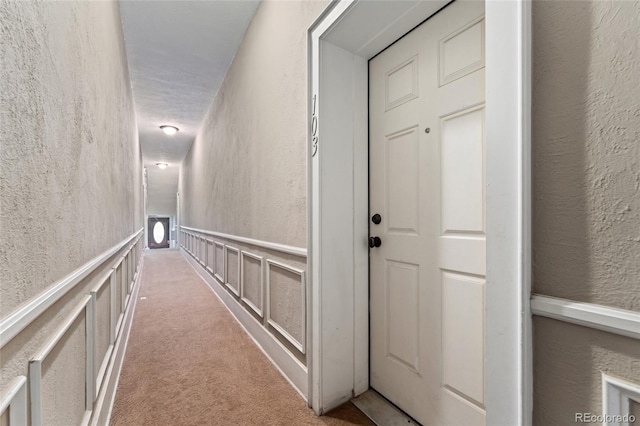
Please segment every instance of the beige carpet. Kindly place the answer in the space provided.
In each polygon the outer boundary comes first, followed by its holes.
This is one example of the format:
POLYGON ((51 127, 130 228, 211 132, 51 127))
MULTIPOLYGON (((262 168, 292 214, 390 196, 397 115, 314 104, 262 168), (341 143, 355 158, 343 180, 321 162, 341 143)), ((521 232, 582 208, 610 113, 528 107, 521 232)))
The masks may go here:
POLYGON ((373 424, 349 402, 323 417, 317 417, 246 334, 220 301, 177 251, 152 251, 146 254, 141 285, 131 332, 111 418, 111 425, 346 425, 350 424, 369 425, 373 424))

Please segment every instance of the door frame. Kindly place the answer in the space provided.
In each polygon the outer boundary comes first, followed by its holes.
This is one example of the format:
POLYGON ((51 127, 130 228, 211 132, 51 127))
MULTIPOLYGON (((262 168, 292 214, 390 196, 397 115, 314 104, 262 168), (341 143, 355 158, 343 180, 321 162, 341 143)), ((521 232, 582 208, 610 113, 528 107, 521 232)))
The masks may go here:
MULTIPOLYGON (((308 175, 308 285, 307 336, 309 348, 308 371, 309 376, 308 403, 317 414, 322 414, 369 389, 368 246, 368 60, 447 4, 448 0, 381 2, 358 0, 336 0, 329 5, 308 30, 308 109, 309 113, 307 169, 308 175)), ((529 0, 489 1, 485 9, 486 111, 486 228, 487 236, 485 405, 488 425, 511 424, 530 425, 532 405, 532 358, 530 298, 531 242, 530 114, 531 109, 531 4, 529 0)))
MULTIPOLYGON (((154 220, 158 221, 162 220, 166 220, 168 224, 167 223, 167 228, 165 228, 167 244, 171 247, 171 235, 172 219, 170 216, 156 215, 149 215, 146 220, 147 228, 150 220, 154 220)), ((147 242, 148 248, 152 248, 149 243, 149 240, 153 238, 153 229, 149 229, 147 237, 147 242)))

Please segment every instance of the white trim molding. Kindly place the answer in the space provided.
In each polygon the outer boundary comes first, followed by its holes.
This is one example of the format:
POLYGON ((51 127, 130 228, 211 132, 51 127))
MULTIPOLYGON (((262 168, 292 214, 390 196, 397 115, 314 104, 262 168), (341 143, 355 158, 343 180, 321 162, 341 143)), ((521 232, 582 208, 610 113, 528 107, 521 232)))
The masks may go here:
POLYGON ((0 416, 7 410, 9 410, 9 426, 23 426, 27 424, 27 399, 26 384, 27 380, 25 376, 19 376, 14 378, 5 391, 0 397, 0 416))
MULTIPOLYGON (((446 5, 449 0, 381 2, 358 0, 338 0, 331 3, 308 31, 308 146, 307 163, 309 312, 310 332, 309 347, 310 405, 317 414, 322 414, 368 389, 368 248, 366 242, 368 234, 368 60, 446 5)), ((530 181, 531 4, 529 0, 485 1, 486 79, 486 232, 487 236, 486 349, 486 424, 530 425, 532 416, 531 316, 529 307, 531 266, 530 181)))
POLYGON ((539 295, 533 295, 531 299, 531 310, 533 314, 612 333, 636 339, 640 339, 640 312, 629 311, 591 303, 580 302, 554 297, 539 295))
POLYGON ((631 403, 640 404, 640 385, 602 373, 602 393, 603 391, 602 402, 604 423, 610 426, 632 426, 638 419, 631 419, 631 403))
MULTIPOLYGON (((213 276, 222 284, 224 284, 226 276, 225 277, 226 259, 225 254, 226 252, 224 243, 218 241, 214 241, 213 249, 214 251, 213 258, 214 264, 212 265, 214 271, 213 276), (222 247, 222 269, 220 272, 218 269, 218 256, 217 247, 222 247)), ((194 253, 190 253, 191 255, 195 257, 194 253)))
MULTIPOLYGON (((70 328, 83 312, 85 313, 85 348, 86 352, 85 377, 86 390, 85 399, 85 413, 90 413, 93 409, 94 395, 94 387, 93 364, 94 356, 93 349, 92 330, 94 326, 95 318, 91 303, 92 297, 87 294, 78 304, 72 313, 68 316, 64 322, 44 344, 38 352, 33 356, 29 362, 29 382, 31 414, 31 424, 34 426, 41 426, 43 421, 42 416, 41 391, 42 369, 42 364, 45 359, 65 335, 70 328)), ((85 419, 88 420, 88 415, 85 414, 85 419)))
POLYGON ((224 279, 224 285, 231 290, 235 296, 240 297, 240 249, 224 244, 224 279), (237 262, 235 267, 236 271, 236 287, 234 287, 232 283, 229 282, 229 252, 235 252, 237 258, 237 262))
POLYGON ((209 272, 213 274, 213 268, 215 260, 214 255, 214 241, 211 239, 206 239, 205 254, 205 269, 209 271, 209 272), (211 256, 211 263, 209 263, 209 259, 211 256))
MULTIPOLYGON (((78 285, 87 283, 87 276, 100 268, 101 272, 91 279, 88 290, 64 317, 58 326, 48 335, 36 353, 25 361, 25 368, 29 373, 29 392, 31 425, 41 425, 43 421, 42 404, 42 364, 55 347, 62 344, 64 338, 78 319, 84 317, 84 352, 85 366, 84 413, 81 424, 85 425, 92 421, 103 411, 102 403, 108 388, 105 384, 116 379, 111 377, 112 365, 117 361, 119 348, 123 347, 123 323, 130 324, 131 298, 137 289, 136 285, 141 278, 143 235, 141 229, 117 245, 95 258, 53 285, 7 317, 3 322, 6 339, 3 343, 10 342, 13 333, 18 333, 49 308, 66 293, 78 285), (104 332, 108 339, 109 344, 104 354, 100 353, 101 360, 96 360, 96 338, 98 331, 97 297, 100 292, 106 296, 109 306, 99 313, 101 318, 110 318, 104 323, 107 328, 104 332), (119 287, 122 293, 119 299, 117 292, 119 287)), ((22 425, 26 424, 27 406, 26 386, 22 382, 20 389, 12 389, 10 393, 18 392, 2 403, 2 412, 11 404, 10 426, 22 425), (22 397, 24 401, 24 410, 18 407, 23 406, 22 397)), ((110 391, 114 396, 116 387, 110 386, 110 391)), ((103 418, 101 424, 106 424, 103 418)))
POLYGON ((114 339, 107 352, 109 355, 108 363, 103 374, 98 374, 99 380, 96 399, 90 423, 93 426, 109 424, 121 369, 124 361, 124 357, 137 301, 137 297, 140 287, 140 283, 142 279, 142 270, 144 263, 143 253, 141 251, 136 269, 139 271, 135 276, 130 298, 131 303, 124 307, 120 323, 119 333, 114 339))
POLYGON ((185 226, 181 226, 182 229, 215 237, 231 240, 237 242, 277 251, 283 253, 290 254, 302 257, 307 257, 307 250, 303 248, 280 244, 249 238, 234 235, 211 231, 204 230, 185 226))
POLYGON ((119 243, 91 260, 72 272, 68 275, 50 286, 45 290, 25 304, 19 307, 0 321, 0 348, 4 347, 13 338, 44 312, 85 278, 111 257, 134 240, 141 236, 144 228, 142 228, 119 243))
POLYGON ((243 250, 241 252, 241 283, 240 287, 241 293, 241 300, 249 306, 259 317, 263 318, 264 296, 264 258, 243 250), (260 263, 260 273, 259 290, 260 296, 259 307, 253 302, 245 296, 245 258, 249 258, 256 260, 260 263))
POLYGON ((298 350, 304 355, 306 352, 306 311, 305 272, 301 270, 282 263, 267 259, 266 264, 266 290, 267 294, 266 301, 266 315, 267 323, 279 333, 298 350), (271 270, 275 267, 287 271, 300 277, 301 303, 301 340, 297 339, 281 324, 271 317, 271 270))

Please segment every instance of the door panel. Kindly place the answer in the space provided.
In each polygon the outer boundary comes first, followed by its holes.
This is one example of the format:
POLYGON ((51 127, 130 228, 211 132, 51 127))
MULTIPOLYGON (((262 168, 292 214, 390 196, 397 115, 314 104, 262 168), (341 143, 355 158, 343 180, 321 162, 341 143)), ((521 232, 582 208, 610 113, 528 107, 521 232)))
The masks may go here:
POLYGON ((456 1, 373 59, 369 63, 370 123, 370 213, 383 216, 380 225, 370 223, 370 234, 381 238, 382 246, 370 250, 370 378, 371 386, 424 425, 484 425, 485 200, 484 187, 484 3, 456 1))
POLYGON ((387 187, 385 188, 386 202, 387 232, 410 234, 418 234, 418 224, 419 210, 417 194, 419 177, 418 148, 418 126, 398 132, 386 137, 386 146, 384 174, 387 187))

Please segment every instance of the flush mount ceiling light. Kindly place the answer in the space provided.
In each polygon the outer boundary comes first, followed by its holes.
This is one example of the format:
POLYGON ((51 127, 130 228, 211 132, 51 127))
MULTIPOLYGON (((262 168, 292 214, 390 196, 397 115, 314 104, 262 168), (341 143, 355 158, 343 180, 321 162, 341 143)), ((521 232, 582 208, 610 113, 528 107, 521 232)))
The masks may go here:
POLYGON ((169 166, 168 165, 167 163, 156 163, 156 166, 160 168, 161 169, 165 169, 169 166))
POLYGON ((177 127, 169 125, 164 125, 160 126, 160 128, 164 133, 168 135, 172 135, 176 134, 179 130, 177 127))

